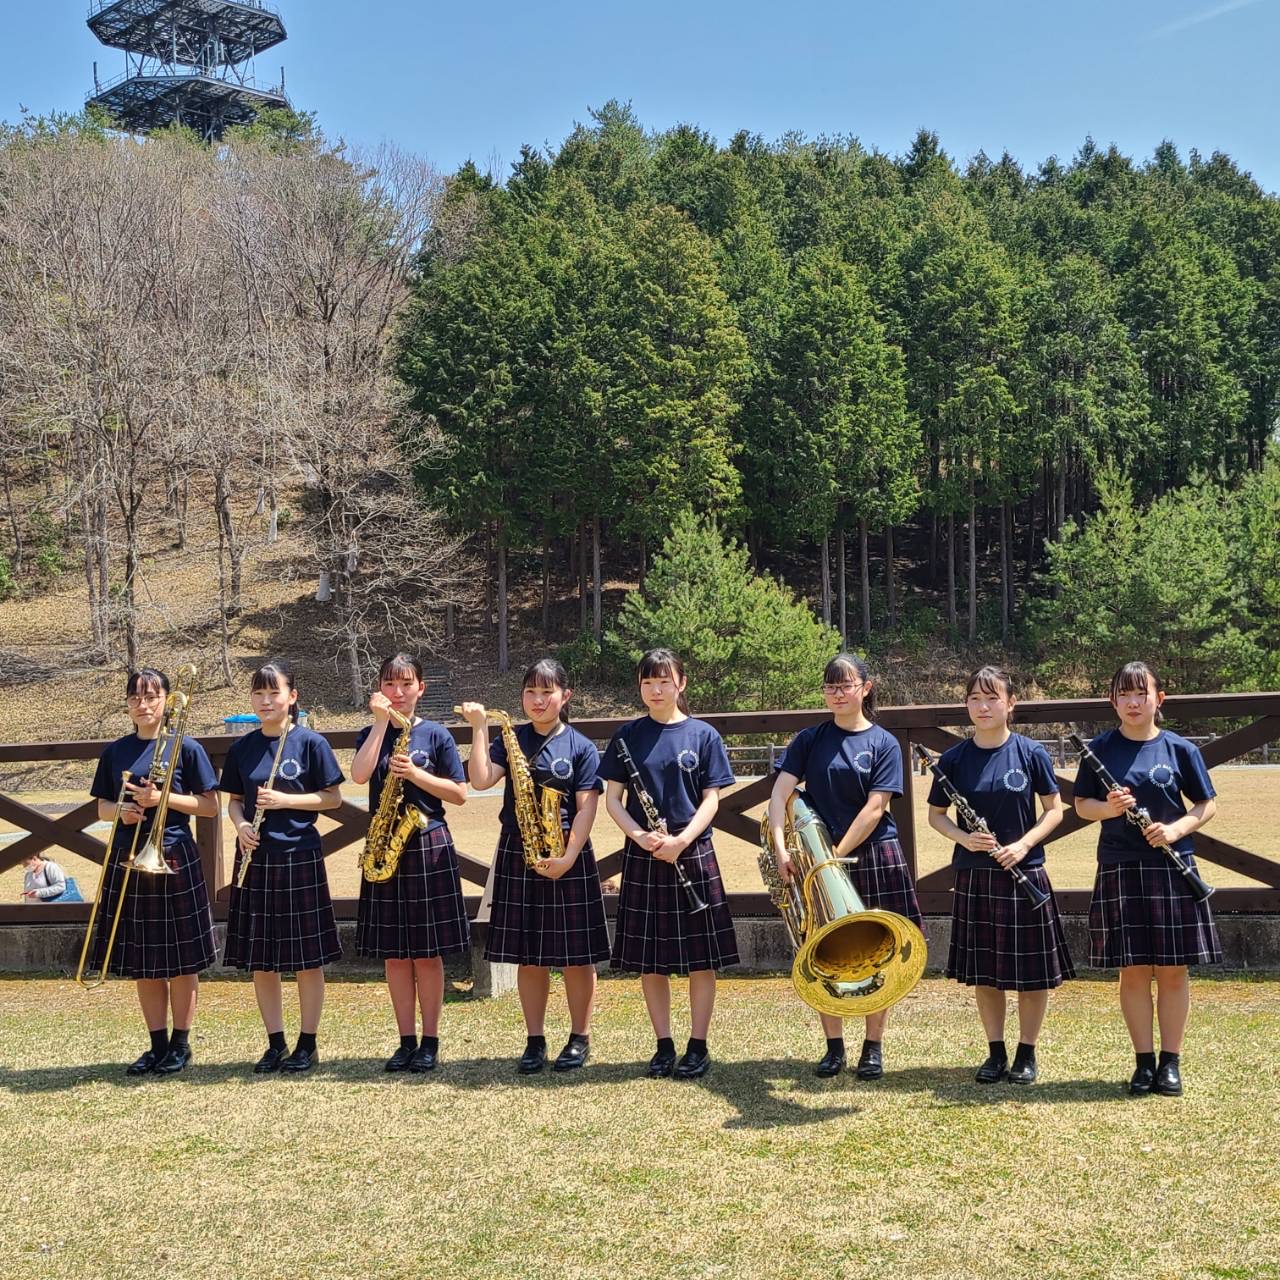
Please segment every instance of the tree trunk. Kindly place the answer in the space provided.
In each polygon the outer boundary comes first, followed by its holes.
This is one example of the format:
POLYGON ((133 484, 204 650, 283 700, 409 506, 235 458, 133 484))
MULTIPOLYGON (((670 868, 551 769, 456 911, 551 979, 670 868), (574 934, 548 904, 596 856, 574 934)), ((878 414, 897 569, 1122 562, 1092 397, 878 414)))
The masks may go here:
POLYGON ((445 640, 447 645, 452 646, 455 640, 456 634, 456 612, 455 605, 451 602, 445 605, 445 640))
POLYGON ((332 601, 332 584, 330 571, 322 570, 319 575, 315 598, 316 602, 326 604, 332 601))
POLYGON ((23 568, 24 547, 18 522, 16 516, 16 510, 12 494, 9 468, 7 464, 2 469, 8 516, 14 545, 14 557, 13 566, 15 574, 21 575, 23 568))
POLYGON ((837 617, 842 649, 848 646, 846 574, 846 538, 844 526, 840 525, 837 530, 837 617))
POLYGON ((126 509, 124 516, 125 550, 125 577, 122 592, 125 632, 126 662, 129 670, 137 670, 140 665, 140 641, 137 616, 136 599, 137 580, 140 569, 139 531, 137 525, 137 509, 126 509))
POLYGON ((954 632, 958 627, 956 592, 955 524, 954 512, 947 511, 947 603, 948 625, 954 632))
POLYGON ((832 594, 830 552, 830 532, 824 532, 821 544, 821 596, 822 618, 825 625, 830 626, 832 619, 832 594))
POLYGON ((588 622, 586 535, 586 518, 582 517, 578 523, 576 538, 579 609, 579 634, 585 634, 588 622))
POLYGON ((1067 462, 1065 444, 1059 448, 1058 465, 1055 478, 1056 502, 1055 537, 1060 539, 1066 522, 1067 470, 1067 462))
POLYGON ((977 602, 976 591, 977 529, 975 485, 971 473, 969 486, 968 535, 968 611, 967 636, 970 643, 976 642, 976 612, 977 602))
POLYGON ((484 601, 485 616, 484 627, 486 635, 492 635, 494 630, 493 540, 492 528, 486 526, 485 558, 484 601))
POLYGON ((233 680, 229 654, 228 595, 228 579, 226 561, 226 548, 224 528, 219 520, 218 525, 218 586, 219 616, 219 657, 224 687, 230 687, 233 680))
POLYGON ((1037 494, 1039 489, 1033 483, 1030 494, 1026 535, 1025 554, 1024 583, 1029 589, 1034 573, 1036 541, 1037 494))
POLYGON ((869 640, 871 635, 871 614, 868 525, 866 518, 859 518, 859 539, 860 585, 862 632, 865 640, 869 640))
POLYGON ((1010 604, 1012 585, 1010 577, 1009 532, 1008 503, 1003 501, 1000 505, 1000 583, 1001 605, 1001 635, 1002 643, 1007 643, 1010 623, 1010 604))
POLYGON ((892 524, 886 524, 884 533, 885 547, 885 565, 889 630, 896 629, 898 620, 893 529, 892 524))
POLYGON ((544 523, 542 544, 541 621, 541 631, 544 644, 548 644, 550 640, 550 538, 544 523))
POLYGON ((929 583, 931 587, 935 587, 938 579, 938 555, 939 533, 939 521, 936 511, 930 513, 929 571, 929 583))
POLYGON ((642 534, 639 543, 639 576, 638 589, 643 592, 648 569, 646 541, 642 534))
POLYGON ((602 641, 602 599, 600 516, 597 511, 593 516, 592 525, 592 632, 597 645, 602 641))
POLYGON ((509 668, 507 556, 505 529, 499 527, 497 544, 497 668, 499 673, 505 673, 509 668))

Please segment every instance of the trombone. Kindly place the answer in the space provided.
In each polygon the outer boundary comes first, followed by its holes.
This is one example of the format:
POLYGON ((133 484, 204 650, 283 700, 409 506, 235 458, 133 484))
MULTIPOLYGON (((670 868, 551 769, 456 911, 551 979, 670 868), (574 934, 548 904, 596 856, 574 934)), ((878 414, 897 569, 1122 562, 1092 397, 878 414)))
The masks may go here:
POLYGON ((161 786, 160 800, 154 810, 148 839, 139 852, 138 845, 145 819, 137 822, 126 858, 115 910, 99 972, 95 975, 86 975, 86 968, 97 917, 104 895, 122 807, 127 801, 132 772, 125 770, 108 839, 102 873, 87 926, 75 980, 85 990, 95 990, 107 982, 110 959, 123 913, 129 883, 133 870, 156 875, 176 875, 163 856, 164 829, 190 701, 197 673, 196 666, 188 664, 179 669, 173 690, 167 698, 147 777, 161 786), (170 754, 165 759, 166 744, 170 754))

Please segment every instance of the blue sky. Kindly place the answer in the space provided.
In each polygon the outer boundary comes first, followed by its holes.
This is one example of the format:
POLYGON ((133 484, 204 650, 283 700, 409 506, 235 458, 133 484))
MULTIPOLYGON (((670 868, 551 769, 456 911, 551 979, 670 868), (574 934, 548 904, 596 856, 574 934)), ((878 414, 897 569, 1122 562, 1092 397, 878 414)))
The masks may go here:
MULTIPOLYGON (((785 132, 848 133, 892 155, 904 151, 921 125, 938 131, 947 150, 963 161, 982 148, 995 157, 1006 149, 1030 168, 1052 153, 1067 161, 1087 135, 1143 159, 1165 137, 1183 152, 1225 150, 1269 191, 1280 190, 1276 56, 1280 44, 1280 0, 844 0, 794 0, 790 5, 749 0, 652 0, 645 6, 581 0, 439 4, 399 0, 278 0, 291 37, 259 61, 259 79, 274 81, 283 62, 294 105, 316 111, 326 132, 364 145, 393 140, 450 171, 468 157, 505 175, 522 142, 557 144, 588 109, 612 98, 629 99, 646 127, 693 121, 724 142, 741 127, 773 139, 785 132)), ((79 107, 97 58, 104 80, 123 69, 122 54, 99 47, 85 26, 88 0, 0 0, 8 12, 0 54, 0 118, 16 119, 19 103, 38 111, 79 107)))

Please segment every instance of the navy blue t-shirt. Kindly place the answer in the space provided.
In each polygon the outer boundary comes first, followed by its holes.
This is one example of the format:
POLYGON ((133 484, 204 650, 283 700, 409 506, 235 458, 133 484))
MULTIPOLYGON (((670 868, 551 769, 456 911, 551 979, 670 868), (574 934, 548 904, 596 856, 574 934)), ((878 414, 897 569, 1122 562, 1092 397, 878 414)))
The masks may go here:
MULTIPOLYGON (((517 743, 529 764, 537 787, 555 789, 565 795, 560 805, 562 822, 566 828, 571 825, 578 811, 576 793, 582 791, 601 791, 604 785, 599 776, 600 758, 596 745, 568 724, 562 731, 545 737, 536 731, 531 723, 516 726, 517 743)), ((509 832, 518 832, 513 793, 508 774, 500 816, 501 825, 509 832)), ((490 747, 490 759, 495 766, 507 771, 509 760, 505 742, 499 731, 490 747)))
MULTIPOLYGON (((938 763, 951 782, 990 827, 997 841, 1003 846, 1022 838, 1037 821, 1037 797, 1060 792, 1048 752, 1041 744, 1014 732, 1003 745, 993 750, 981 747, 971 738, 944 751, 938 763)), ((975 853, 958 844, 953 847, 952 866, 969 869, 994 866, 989 852, 975 853)), ((930 806, 946 807, 951 804, 940 783, 935 778, 928 797, 930 806)), ((1043 844, 1034 845, 1020 865, 1024 867, 1042 866, 1045 859, 1043 844)))
MULTIPOLYGON (((412 763, 433 775, 457 782, 465 782, 465 774, 454 740, 449 732, 433 720, 423 719, 415 723, 410 730, 408 754, 412 763)), ((369 812, 375 813, 380 803, 383 787, 389 771, 389 761, 402 732, 394 725, 388 723, 382 738, 377 762, 369 781, 369 812)), ((403 803, 414 805, 429 817, 431 829, 444 823, 444 802, 440 798, 424 791, 406 779, 402 789, 403 803)), ((355 745, 358 752, 375 728, 371 724, 358 732, 355 745)))
MULTIPOLYGON (((1120 785, 1129 787, 1139 806, 1147 809, 1153 820, 1163 823, 1175 822, 1187 813, 1183 795, 1196 804, 1217 795, 1198 747, 1176 734, 1162 730, 1154 740, 1139 742, 1126 738, 1118 727, 1101 733, 1088 744, 1120 785)), ((1124 816, 1102 820, 1097 857, 1102 866, 1136 861, 1159 866, 1169 855, 1148 845, 1138 825, 1124 816)), ((1076 798, 1106 800, 1106 790, 1091 767, 1082 759, 1073 791, 1076 798)), ((1172 848, 1186 859, 1193 857, 1193 839, 1189 835, 1175 842, 1172 848)))
POLYGON ((629 773, 618 751, 618 738, 625 740, 643 784, 667 823, 669 834, 679 834, 692 819, 706 789, 730 787, 735 781, 721 735, 708 724, 692 717, 666 726, 647 714, 623 726, 610 743, 600 764, 600 778, 621 783, 626 787, 626 810, 641 829, 648 829, 644 811, 632 791, 629 773))
MULTIPOLYGON (((838 844, 875 790, 896 796, 903 795, 903 772, 901 751, 896 739, 883 728, 874 724, 863 730, 848 731, 829 720, 802 730, 792 740, 778 768, 804 781, 806 796, 827 827, 833 844, 838 844)), ((887 807, 868 840, 877 841, 896 838, 898 829, 887 807)))
MULTIPOLYGON (((134 782, 142 782, 150 771, 156 740, 143 740, 134 732, 110 744, 100 758, 90 792, 94 798, 115 802, 120 796, 123 772, 128 769, 134 782)), ((178 794, 198 795, 217 789, 217 775, 204 749, 192 739, 183 736, 172 790, 178 794)), ((128 850, 140 825, 137 848, 142 848, 149 836, 155 811, 147 811, 142 823, 131 827, 121 822, 117 827, 114 848, 128 850)), ((190 816, 176 811, 171 807, 167 814, 163 842, 167 846, 179 840, 192 838, 190 816)), ((166 747, 164 757, 167 763, 170 748, 166 747)))
MULTIPOLYGON (((308 793, 320 791, 343 782, 344 775, 327 741, 319 733, 304 727, 290 729, 273 789, 284 792, 308 793)), ((278 744, 278 738, 267 738, 260 729, 237 740, 228 752, 219 786, 222 791, 242 796, 245 819, 252 822, 255 816, 257 788, 266 784, 278 744)), ((321 839, 316 828, 317 811, 273 810, 265 813, 259 836, 278 847, 301 851, 318 847, 321 839)))

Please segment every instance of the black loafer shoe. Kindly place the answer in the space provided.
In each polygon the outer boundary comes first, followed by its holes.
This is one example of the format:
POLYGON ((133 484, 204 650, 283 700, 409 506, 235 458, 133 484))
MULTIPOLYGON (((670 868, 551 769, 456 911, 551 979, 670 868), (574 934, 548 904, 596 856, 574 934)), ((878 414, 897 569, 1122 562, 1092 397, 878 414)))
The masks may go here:
POLYGON ((1037 1075, 1037 1064, 1034 1058, 1027 1059, 1016 1059, 1008 1071, 1007 1078, 1009 1083, 1020 1085, 1029 1085, 1035 1082, 1037 1075))
POLYGON ((813 1074, 820 1078, 830 1078, 839 1074, 846 1067, 846 1054, 841 1051, 829 1051, 814 1067, 813 1074))
POLYGON ((997 1083, 1005 1078, 1009 1071, 1007 1058, 989 1055, 977 1070, 974 1078, 977 1083, 986 1084, 992 1084, 997 1083))
POLYGON ((1143 1096, 1151 1093, 1155 1082, 1156 1075, 1155 1068, 1148 1066, 1139 1066, 1135 1070, 1129 1083, 1128 1090, 1129 1094, 1135 1096, 1143 1096))
POLYGON ((676 1053, 672 1051, 659 1051, 654 1054, 649 1063, 647 1073, 650 1078, 664 1078, 672 1076, 676 1063, 676 1053))
POLYGON ((411 1058, 408 1069, 411 1073, 422 1074, 432 1071, 436 1068, 438 1061, 438 1050, 429 1047, 421 1044, 411 1058))
POLYGON ((709 1052, 697 1050, 688 1050, 681 1058, 679 1062, 675 1067, 673 1074, 675 1079, 695 1079, 700 1078, 706 1074, 711 1064, 709 1052))
POLYGON ((1158 1067, 1155 1077, 1153 1088, 1155 1093, 1164 1096, 1182 1096, 1183 1089, 1178 1062, 1166 1062, 1158 1067))
POLYGON ((858 1079, 866 1081, 880 1079, 883 1075, 882 1053, 880 1047, 870 1047, 862 1049, 856 1069, 856 1075, 858 1079))
POLYGON ((545 1045, 527 1046, 517 1065, 517 1073, 523 1075, 530 1075, 540 1073, 545 1067, 547 1056, 545 1045))
POLYGON ((269 1047, 253 1068, 254 1074, 267 1074, 279 1071, 288 1054, 286 1049, 269 1047))
POLYGON ((413 1049, 401 1045, 385 1063, 384 1071, 390 1073, 402 1072, 408 1069, 411 1060, 416 1050, 416 1045, 413 1049))
POLYGON ((126 1072, 127 1076, 140 1076, 152 1073, 160 1061, 162 1056, 152 1050, 148 1050, 127 1067, 126 1072))
POLYGON ((186 1068, 193 1059, 192 1050, 188 1047, 170 1047, 166 1054, 156 1065, 154 1070, 156 1075, 165 1076, 177 1074, 186 1068))
POLYGON ((567 1043, 553 1063, 553 1070, 557 1072, 565 1072, 579 1069, 588 1061, 590 1054, 590 1042, 585 1039, 571 1038, 567 1043))
POLYGON ((296 1074, 308 1072, 320 1062, 318 1050, 307 1050, 297 1046, 280 1064, 280 1070, 285 1073, 296 1074))

